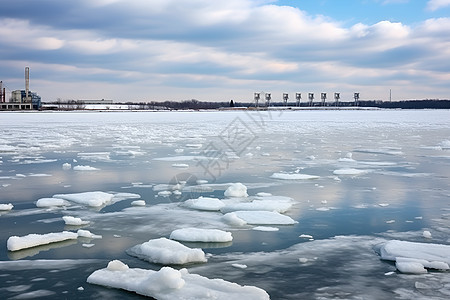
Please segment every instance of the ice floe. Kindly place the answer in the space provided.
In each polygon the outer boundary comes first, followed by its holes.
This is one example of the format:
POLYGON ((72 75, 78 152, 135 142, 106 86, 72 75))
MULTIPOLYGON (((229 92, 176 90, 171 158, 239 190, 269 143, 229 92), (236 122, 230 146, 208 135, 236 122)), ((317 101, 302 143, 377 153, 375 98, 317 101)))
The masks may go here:
POLYGON ((88 230, 79 229, 77 232, 77 235, 80 237, 92 239, 101 239, 102 237, 101 235, 97 235, 92 233, 88 230))
POLYGON ((160 238, 158 239, 154 239, 144 243, 135 246, 127 250, 128 254, 153 263, 166 264, 177 264, 198 263, 207 261, 204 251, 197 248, 195 249, 189 248, 176 241, 165 238, 160 238))
POLYGON ((403 273, 409 273, 416 274, 427 273, 426 268, 441 270, 449 270, 450 258, 450 245, 411 242, 396 240, 392 240, 376 247, 377 253, 378 251, 382 259, 396 262, 396 266, 399 271, 403 273))
POLYGON ((92 192, 87 192, 67 194, 59 194, 53 195, 53 198, 58 198, 66 200, 80 204, 89 206, 94 207, 99 207, 110 203, 132 198, 140 198, 140 195, 131 193, 117 193, 115 194, 98 191, 92 192))
POLYGON ((136 201, 132 201, 131 204, 131 205, 136 206, 145 206, 146 204, 147 203, 143 200, 134 200, 136 201))
POLYGON ((333 171, 333 174, 338 175, 358 175, 365 174, 371 171, 369 170, 360 169, 350 168, 341 168, 343 169, 338 169, 333 171))
POLYGON ((60 198, 42 198, 37 200, 36 205, 37 207, 42 208, 61 207, 70 206, 70 202, 60 198))
POLYGON ((25 236, 12 236, 8 238, 7 243, 7 249, 10 251, 15 251, 19 250, 38 246, 52 243, 59 242, 71 239, 77 239, 79 234, 72 232, 64 231, 62 232, 51 233, 45 234, 29 234, 25 236))
POLYGON ((243 286, 220 279, 211 279, 195 274, 190 274, 187 269, 176 270, 169 267, 164 267, 157 271, 134 268, 130 268, 126 265, 119 261, 111 261, 106 268, 98 270, 91 274, 87 279, 88 283, 127 290, 142 295, 152 297, 159 300, 186 299, 209 299, 224 300, 235 299, 262 300, 269 299, 269 295, 262 289, 252 286, 243 286))
POLYGON ((14 205, 10 203, 6 204, 0 204, 0 211, 9 211, 13 209, 14 205))
MULTIPOLYGON (((236 211, 231 213, 238 218, 242 220, 247 224, 256 225, 290 225, 299 223, 288 216, 284 215, 277 212, 271 211, 236 211)), ((226 213, 225 217, 228 215, 226 213)))
POLYGON ((95 171, 100 170, 100 169, 90 166, 86 165, 78 165, 73 167, 73 170, 78 171, 95 171))
POLYGON ((209 211, 218 211, 222 209, 225 205, 225 203, 219 199, 217 198, 204 197, 200 197, 196 199, 189 199, 182 203, 182 206, 185 207, 193 209, 209 211))
POLYGON ((304 174, 294 173, 273 173, 270 177, 275 179, 288 180, 307 180, 316 179, 320 178, 320 176, 304 174))
POLYGON ((173 230, 170 235, 170 239, 187 242, 229 242, 233 240, 231 232, 229 232, 217 229, 212 229, 190 228, 184 228, 180 229, 173 230))
POLYGON ((233 183, 226 189, 224 193, 225 197, 248 197, 247 191, 247 187, 241 183, 237 182, 239 183, 233 183))
POLYGON ((253 200, 249 202, 230 203, 225 205, 221 210, 224 214, 225 213, 236 211, 275 211, 281 213, 283 213, 287 211, 291 208, 293 204, 293 199, 286 197, 280 197, 272 196, 270 197, 265 197, 253 200))
POLYGON ((65 163, 62 165, 62 169, 65 170, 70 170, 72 167, 73 166, 69 163, 65 163))
POLYGON ((89 221, 84 221, 80 218, 75 217, 71 216, 64 216, 62 217, 66 225, 75 226, 79 226, 86 225, 90 223, 89 221))

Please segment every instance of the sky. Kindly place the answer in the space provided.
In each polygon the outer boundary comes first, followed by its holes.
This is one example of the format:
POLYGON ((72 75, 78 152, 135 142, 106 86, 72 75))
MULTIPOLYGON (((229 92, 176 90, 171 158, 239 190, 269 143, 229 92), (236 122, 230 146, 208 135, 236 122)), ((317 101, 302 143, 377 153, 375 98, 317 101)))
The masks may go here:
POLYGON ((86 0, 72 1, 50 0, 0 0, 0 79, 8 91, 24 88, 24 68, 30 66, 30 89, 42 96, 43 101, 93 99, 111 99, 115 101, 177 101, 195 99, 202 101, 253 101, 254 92, 271 93, 273 101, 282 101, 282 93, 288 93, 292 101, 299 92, 305 100, 307 93, 340 93, 343 101, 351 101, 354 92, 359 92, 362 100, 389 100, 391 90, 392 100, 421 99, 450 99, 450 0, 180 0, 86 0))

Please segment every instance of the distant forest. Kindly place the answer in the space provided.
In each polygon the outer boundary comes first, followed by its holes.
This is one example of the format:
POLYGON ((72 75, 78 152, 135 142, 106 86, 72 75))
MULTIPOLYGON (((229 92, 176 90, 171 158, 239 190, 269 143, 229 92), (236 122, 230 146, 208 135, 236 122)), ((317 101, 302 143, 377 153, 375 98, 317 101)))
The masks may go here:
MULTIPOLYGON (((229 107, 254 107, 255 103, 243 102, 236 102, 232 100, 229 102, 209 102, 194 100, 187 100, 179 102, 175 101, 156 102, 154 101, 146 103, 125 103, 128 104, 138 104, 141 109, 156 109, 167 108, 176 110, 179 109, 217 109, 229 107)), ((391 102, 375 100, 362 100, 357 102, 356 106, 363 107, 371 107, 397 109, 450 109, 450 100, 413 100, 395 101, 391 102)), ((337 106, 340 107, 348 107, 355 106, 355 102, 339 102, 337 106)), ((284 102, 271 102, 270 107, 278 107, 285 106, 284 102)), ((335 107, 337 103, 326 102, 324 106, 331 107, 335 107)), ((300 107, 309 107, 311 106, 309 102, 301 102, 300 107)), ((315 102, 311 105, 317 107, 323 106, 322 102, 315 102)), ((296 103, 288 103, 288 106, 297 106, 296 103)), ((265 106, 260 103, 261 108, 265 106)))

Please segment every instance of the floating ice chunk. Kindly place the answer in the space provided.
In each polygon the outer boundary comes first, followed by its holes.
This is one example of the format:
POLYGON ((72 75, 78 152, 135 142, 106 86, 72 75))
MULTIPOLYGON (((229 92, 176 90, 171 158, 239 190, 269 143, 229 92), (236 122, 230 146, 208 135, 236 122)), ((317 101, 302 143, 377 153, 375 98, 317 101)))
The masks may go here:
POLYGON ((341 168, 343 169, 338 169, 333 171, 333 174, 338 175, 358 175, 365 174, 369 172, 369 170, 360 169, 350 168, 341 168))
POLYGON ((88 277, 87 281, 88 283, 123 289, 160 300, 185 299, 209 299, 224 300, 235 299, 258 300, 268 300, 269 296, 265 291, 259 288, 251 286, 243 286, 220 279, 210 279, 194 274, 190 274, 187 269, 176 270, 169 267, 164 267, 157 271, 134 268, 130 269, 124 264, 115 263, 114 267, 97 270, 88 277))
POLYGON ((288 216, 283 215, 277 212, 267 211, 235 211, 236 216, 244 221, 249 224, 256 225, 289 225, 298 223, 288 216))
POLYGON ((377 249, 382 259, 387 260, 395 261, 399 264, 396 265, 400 272, 413 273, 423 273, 423 268, 431 268, 441 270, 448 270, 450 262, 450 246, 448 245, 425 243, 419 243, 395 240, 394 240, 381 244, 378 249, 377 249))
POLYGON ((275 179, 290 180, 305 180, 316 179, 320 178, 320 176, 304 174, 295 173, 291 174, 287 173, 273 173, 270 177, 275 179))
POLYGON ((313 239, 313 236, 312 235, 302 234, 298 237, 308 239, 313 239))
POLYGON ((69 216, 64 216, 62 217, 66 225, 77 226, 85 225, 91 223, 88 221, 84 221, 80 218, 69 216))
POLYGON ((381 207, 386 207, 390 205, 387 203, 379 203, 378 205, 381 207))
POLYGON ((224 195, 227 197, 237 197, 235 198, 244 197, 248 197, 247 191, 247 187, 241 183, 237 182, 239 183, 234 183, 225 190, 224 195))
POLYGON ((73 170, 78 171, 93 171, 100 170, 100 169, 86 165, 78 165, 73 167, 73 170))
POLYGON ((119 260, 112 260, 114 261, 110 261, 107 266, 107 270, 112 271, 124 271, 129 269, 128 265, 125 264, 119 260))
POLYGON ((328 207, 320 207, 315 209, 318 211, 328 211, 332 208, 328 207))
POLYGON ((13 209, 11 208, 15 207, 10 203, 6 204, 0 204, 0 211, 9 211, 13 209))
POLYGON ((423 231, 423 237, 426 238, 431 239, 432 237, 431 232, 429 231, 423 231))
POLYGON ((242 226, 247 225, 247 222, 240 218, 233 212, 232 212, 224 215, 222 218, 223 221, 233 226, 242 226))
POLYGON ((388 224, 396 223, 395 222, 395 220, 389 220, 385 222, 388 224))
POLYGON ((100 239, 103 237, 100 235, 96 235, 87 230, 80 229, 77 231, 77 235, 80 237, 88 238, 93 239, 100 239))
POLYGON ((153 263, 166 264, 182 264, 203 262, 207 261, 205 254, 201 249, 192 249, 187 247, 176 241, 170 240, 166 238, 152 239, 142 244, 137 245, 127 250, 128 254, 153 263))
POLYGON ((84 243, 83 242, 82 247, 87 248, 93 248, 91 247, 95 246, 95 244, 89 243, 84 243))
POLYGON ((113 199, 114 195, 112 194, 99 191, 92 192, 88 192, 68 194, 57 194, 52 197, 55 198, 59 198, 85 205, 94 207, 98 207, 103 205, 109 202, 113 199))
POLYGON ((442 149, 450 149, 450 140, 445 140, 441 142, 441 145, 442 149))
POLYGON ((258 227, 254 227, 253 230, 259 231, 272 232, 279 231, 279 228, 275 227, 261 226, 256 226, 258 227))
POLYGON ((273 200, 254 200, 250 202, 235 203, 229 204, 222 208, 221 211, 225 213, 236 211, 275 211, 283 213, 289 210, 292 206, 292 199, 282 197, 277 200, 275 196, 273 200))
POLYGON ((36 206, 40 208, 59 207, 70 206, 70 202, 67 201, 63 199, 57 198, 42 198, 38 200, 37 199, 36 206))
POLYGON ((73 166, 69 163, 65 163, 62 165, 62 169, 65 170, 70 170, 72 167, 73 166))
POLYGON ((30 234, 22 237, 16 236, 12 236, 8 238, 7 243, 7 249, 10 251, 15 251, 23 249, 30 248, 42 245, 51 244, 49 243, 59 242, 71 239, 77 239, 78 236, 77 233, 65 231, 61 232, 44 234, 30 234))
POLYGON ((204 180, 200 179, 195 182, 200 185, 203 184, 207 184, 208 182, 208 180, 204 180))
POLYGON ((173 231, 170 236, 170 239, 181 241, 190 242, 228 242, 232 241, 232 233, 216 229, 211 229, 189 228, 184 228, 182 229, 178 229, 173 231))
POLYGON ((396 263, 396 267, 401 273, 410 274, 420 274, 427 273, 427 271, 424 267, 420 262, 410 261, 405 261, 401 262, 399 261, 397 262, 396 263))
POLYGON ((145 206, 146 204, 147 203, 143 200, 134 200, 136 201, 132 201, 131 204, 131 205, 136 206, 145 206))
POLYGON ((171 191, 160 191, 159 193, 158 191, 158 196, 167 197, 173 194, 172 193, 171 191))
POLYGON ((217 198, 200 197, 196 199, 189 199, 182 203, 182 206, 193 209, 209 211, 218 211, 225 206, 224 202, 217 198))
POLYGON ((299 258, 299 262, 301 263, 305 263, 309 261, 308 260, 307 258, 299 258))
POLYGON ((231 265, 234 267, 240 269, 246 269, 247 267, 247 265, 243 264, 239 264, 235 263, 231 265))

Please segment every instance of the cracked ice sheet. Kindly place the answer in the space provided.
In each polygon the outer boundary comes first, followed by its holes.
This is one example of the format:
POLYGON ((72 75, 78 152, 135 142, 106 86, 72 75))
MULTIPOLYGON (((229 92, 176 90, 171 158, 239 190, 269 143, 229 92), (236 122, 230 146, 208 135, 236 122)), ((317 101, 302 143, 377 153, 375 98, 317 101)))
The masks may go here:
POLYGON ((226 280, 248 285, 256 285, 269 293, 272 299, 414 299, 446 299, 450 293, 450 276, 448 272, 438 272, 420 276, 405 275, 395 272, 395 265, 382 261, 372 248, 376 245, 388 240, 371 236, 341 236, 330 239, 302 242, 284 250, 271 252, 241 253, 232 253, 213 256, 208 264, 191 268, 190 271, 207 277, 219 273, 226 280), (245 270, 237 270, 231 264, 240 264, 248 266, 245 270))

